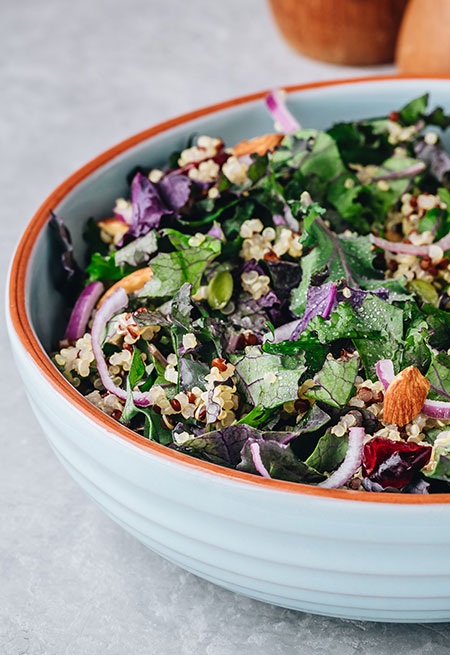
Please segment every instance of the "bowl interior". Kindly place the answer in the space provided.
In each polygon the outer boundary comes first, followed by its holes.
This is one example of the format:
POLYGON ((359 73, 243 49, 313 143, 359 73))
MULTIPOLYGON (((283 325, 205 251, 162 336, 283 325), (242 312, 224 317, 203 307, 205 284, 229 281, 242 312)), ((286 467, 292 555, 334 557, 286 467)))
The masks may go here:
MULTIPOLYGON (((204 134, 219 136, 229 145, 254 136, 273 131, 273 123, 261 99, 225 109, 180 124, 143 141, 107 162, 74 187, 53 209, 63 217, 71 233, 77 260, 83 265, 85 257, 85 246, 82 235, 86 220, 90 217, 97 219, 111 216, 116 197, 128 196, 127 176, 136 166, 162 167, 170 153, 184 148, 192 135, 204 134)), ((410 79, 389 79, 357 82, 293 90, 289 94, 289 107, 304 127, 323 129, 343 120, 367 118, 382 115, 400 107, 416 96, 430 92, 430 106, 443 105, 448 112, 450 108, 450 80, 410 79)), ((47 352, 51 351, 64 331, 69 311, 62 295, 55 290, 53 273, 55 257, 48 227, 45 227, 38 236, 27 271, 26 298, 30 321, 37 337, 47 352)), ((450 129, 445 139, 450 146, 450 129)))

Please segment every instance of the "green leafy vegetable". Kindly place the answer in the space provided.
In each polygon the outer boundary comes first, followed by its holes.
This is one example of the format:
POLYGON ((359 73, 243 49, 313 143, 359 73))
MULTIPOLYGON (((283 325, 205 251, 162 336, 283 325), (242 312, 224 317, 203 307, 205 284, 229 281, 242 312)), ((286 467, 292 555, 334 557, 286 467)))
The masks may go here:
POLYGON ((363 339, 359 338, 353 340, 365 369, 366 375, 375 380, 375 365, 381 359, 392 359, 396 371, 401 370, 402 352, 401 347, 403 339, 403 313, 402 309, 381 300, 374 296, 369 296, 358 311, 359 318, 365 322, 367 326, 380 331, 380 337, 376 339, 363 339))
POLYGON ((254 406, 262 406, 266 408, 274 407, 297 398, 298 384, 299 378, 306 369, 304 364, 299 363, 295 369, 284 368, 282 357, 265 353, 258 347, 247 348, 245 356, 235 355, 230 355, 230 361, 235 365, 238 382, 242 392, 248 401, 254 406))
POLYGON ((429 368, 425 376, 427 378, 431 385, 428 397, 434 400, 450 400, 450 355, 445 352, 439 352, 432 360, 429 368))
POLYGON ((348 448, 348 436, 338 437, 330 432, 326 432, 319 440, 315 449, 305 462, 307 464, 321 473, 330 472, 338 468, 344 459, 348 448))
POLYGON ((436 465, 435 469, 430 473, 426 472, 424 477, 442 481, 450 483, 450 456, 441 454, 436 465))
POLYGON ((425 113, 427 106, 428 102, 429 94, 424 94, 424 95, 414 99, 405 105, 399 112, 399 116, 403 123, 407 125, 411 125, 417 123, 419 119, 421 119, 425 113))
POLYGON ((338 408, 344 407, 355 391, 355 380, 359 370, 360 364, 359 358, 354 357, 348 360, 338 361, 332 359, 328 359, 321 370, 315 375, 314 380, 315 386, 306 392, 304 396, 317 401, 321 401, 338 408))
POLYGON ((152 230, 144 236, 138 238, 118 250, 114 254, 114 261, 116 266, 120 267, 128 264, 132 266, 138 266, 147 262, 152 254, 157 251, 157 238, 155 230, 152 230))
POLYGON ((199 286, 203 273, 220 252, 221 248, 220 239, 213 239, 204 247, 189 247, 179 251, 168 253, 159 253, 149 264, 153 272, 153 278, 146 283, 138 295, 142 297, 151 297, 155 298, 172 296, 186 283, 191 284, 194 290, 199 286))
POLYGON ((376 364, 380 359, 392 360, 395 373, 415 365, 431 382, 429 398, 450 402, 450 290, 448 237, 450 232, 449 155, 444 134, 421 131, 425 125, 450 126, 450 117, 439 107, 429 112, 425 94, 386 116, 337 123, 326 131, 290 128, 274 150, 233 159, 227 145, 212 136, 191 137, 186 145, 193 150, 174 153, 160 173, 145 167, 130 172, 131 196, 112 210, 131 224, 121 247, 101 241, 100 225, 91 218, 85 231, 87 270, 76 265, 70 236, 62 220, 52 215, 50 226, 57 241, 62 278, 54 283, 73 308, 71 319, 81 339, 62 340, 52 359, 89 399, 143 437, 204 460, 265 477, 317 484, 343 463, 348 449, 348 436, 338 437, 350 409, 367 434, 362 470, 364 489, 394 488, 404 493, 439 493, 450 484, 450 420, 440 419, 436 428, 424 427, 426 447, 382 436, 387 412, 379 412, 381 397, 358 383, 362 378, 377 379, 376 364), (87 276, 108 289, 118 281, 107 301, 96 309, 93 295, 79 295, 87 276), (153 275, 141 290, 121 280, 145 265, 153 275), (102 348, 107 366, 92 361, 88 336, 91 327, 93 353, 102 348), (147 406, 135 406, 136 393, 148 394, 147 406), (412 456, 417 464, 402 472, 412 456), (121 392, 110 384, 121 383, 121 392))
POLYGON ((243 423, 248 425, 252 427, 257 427, 266 424, 270 419, 276 411, 276 407, 269 408, 265 408, 259 405, 255 407, 237 422, 239 424, 243 423))
POLYGON ((304 333, 297 341, 284 341, 276 343, 272 343, 269 341, 265 341, 262 347, 264 352, 271 354, 286 355, 294 355, 300 353, 304 353, 305 361, 306 366, 311 373, 318 371, 322 366, 329 349, 320 340, 310 333, 304 333))
POLYGON ((100 280, 113 281, 119 280, 136 270, 136 266, 130 266, 127 262, 122 265, 117 265, 115 259, 115 253, 111 253, 110 255, 103 256, 99 253, 94 253, 86 269, 89 275, 89 282, 100 280))
MULTIPOLYGON (((351 287, 370 288, 369 280, 373 280, 379 276, 372 263, 374 254, 371 248, 370 238, 356 235, 337 235, 331 231, 320 216, 316 216, 309 226, 309 244, 314 243, 316 247, 307 255, 302 258, 302 280, 299 286, 292 294, 291 310, 300 317, 305 310, 307 292, 313 276, 321 273, 324 277, 322 284, 326 281, 338 281, 344 278, 351 287)), ((380 280, 379 286, 383 286, 384 282, 380 280)))
POLYGON ((446 350, 450 348, 450 313, 446 311, 439 309, 432 305, 426 304, 422 306, 422 310, 426 315, 426 321, 432 332, 429 338, 429 343, 431 347, 446 350))

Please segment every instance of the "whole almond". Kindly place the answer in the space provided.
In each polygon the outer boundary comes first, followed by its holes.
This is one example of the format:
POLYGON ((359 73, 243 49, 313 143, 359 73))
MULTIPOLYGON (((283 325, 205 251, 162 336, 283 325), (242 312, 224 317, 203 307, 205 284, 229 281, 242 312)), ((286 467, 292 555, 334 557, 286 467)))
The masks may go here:
POLYGON ((249 140, 244 140, 235 145, 233 149, 236 156, 239 157, 256 153, 262 157, 267 151, 273 151, 280 143, 285 136, 282 134, 268 134, 249 140))
POLYGON ((383 408, 383 421, 387 423, 403 426, 410 422, 421 411, 427 396, 430 384, 415 366, 409 366, 395 376, 385 392, 383 408))

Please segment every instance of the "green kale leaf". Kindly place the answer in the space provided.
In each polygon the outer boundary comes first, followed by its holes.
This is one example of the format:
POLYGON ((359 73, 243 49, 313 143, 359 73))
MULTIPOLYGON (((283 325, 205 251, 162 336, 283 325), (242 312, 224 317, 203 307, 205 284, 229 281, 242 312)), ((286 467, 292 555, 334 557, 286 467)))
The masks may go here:
POLYGON ((393 156, 383 161, 371 176, 372 181, 362 184, 355 175, 346 172, 329 185, 326 199, 337 209, 341 216, 354 225, 359 232, 367 233, 374 224, 380 226, 384 223, 386 214, 397 202, 410 185, 412 179, 425 170, 425 164, 415 159, 408 157, 393 156), (387 186, 382 186, 377 183, 385 181, 387 186))
POLYGON ((432 332, 422 313, 415 303, 406 303, 404 311, 404 321, 405 333, 403 347, 402 369, 412 365, 417 367, 422 373, 426 372, 430 365, 432 357, 432 353, 428 343, 432 332))
POLYGON ((450 356, 445 352, 439 352, 432 360, 429 368, 425 376, 431 384, 428 396, 430 399, 437 400, 441 400, 450 401, 450 356))
POLYGON ((316 447, 313 452, 306 461, 307 464, 322 473, 334 471, 341 464, 345 457, 348 447, 348 436, 338 437, 330 432, 326 432, 319 440, 316 447))
POLYGON ((353 357, 347 360, 339 361, 332 359, 327 359, 322 369, 315 375, 314 380, 315 386, 308 390, 305 394, 306 397, 317 401, 321 401, 334 407, 341 408, 345 406, 354 393, 355 389, 355 380, 359 370, 360 365, 360 361, 358 357, 353 357))
POLYGON ((328 319, 318 316, 311 320, 307 329, 316 334, 320 343, 325 344, 329 344, 339 339, 353 339, 358 338, 371 339, 375 339, 381 336, 382 329, 381 325, 374 326, 373 321, 369 324, 365 321, 365 317, 360 315, 351 305, 349 302, 340 302, 328 319))
POLYGON ((305 226, 308 232, 305 242, 309 245, 317 245, 311 252, 302 258, 302 280, 298 288, 293 291, 291 303, 291 310, 300 317, 305 311, 307 293, 314 275, 320 274, 325 278, 320 281, 324 283, 330 281, 334 282, 345 279, 350 286, 365 289, 374 287, 374 280, 380 286, 387 286, 380 272, 376 271, 372 264, 374 254, 371 248, 370 237, 344 234, 338 235, 332 232, 319 215, 314 215, 312 222, 305 221, 305 226))
POLYGON ((334 140, 329 134, 312 129, 305 129, 286 136, 272 156, 272 164, 274 172, 277 176, 284 173, 287 168, 294 169, 293 179, 316 198, 322 198, 330 180, 336 178, 346 170, 343 163, 337 146, 334 140))
POLYGON ((151 230, 143 236, 136 239, 118 250, 114 254, 114 259, 116 266, 120 267, 126 264, 133 266, 138 266, 147 262, 152 254, 157 251, 157 239, 156 230, 151 230))
POLYGON ((136 270, 136 266, 130 266, 127 262, 122 265, 117 265, 115 258, 115 253, 104 256, 97 252, 92 255, 91 260, 86 269, 89 275, 89 282, 100 280, 103 281, 117 281, 128 275, 136 270))
MULTIPOLYGON (((397 371, 402 368, 402 355, 404 348, 404 313, 403 309, 387 302, 374 295, 368 294, 361 305, 353 308, 349 302, 341 302, 328 319, 317 316, 309 324, 308 329, 315 333, 321 343, 328 344, 343 338, 352 339, 368 377, 375 378, 375 365, 379 359, 385 358, 394 360, 394 366, 397 371)), ((419 322, 408 335, 408 348, 416 366, 421 356, 425 359, 421 362, 422 369, 426 358, 428 350, 424 341, 426 334, 421 332, 423 325, 419 322)))
POLYGON ((434 479, 450 483, 450 458, 449 454, 440 454, 440 455, 435 468, 432 473, 424 472, 425 477, 430 479, 434 479))
POLYGON ((412 125, 417 123, 424 115, 427 107, 429 95, 428 93, 414 99, 405 105, 399 112, 399 116, 404 125, 412 125))
POLYGON ((220 240, 214 238, 198 247, 188 247, 179 251, 168 253, 160 253, 151 260, 149 264, 153 272, 153 278, 144 285, 143 289, 137 294, 141 297, 147 297, 160 298, 172 296, 186 283, 192 284, 194 292, 199 285, 203 274, 207 268, 220 252, 221 248, 220 240))
POLYGON ((428 325, 431 329, 432 333, 429 338, 429 342, 430 346, 439 350, 448 350, 450 347, 450 313, 446 311, 437 308, 430 304, 425 304, 422 306, 422 310, 426 315, 426 320, 428 325))
POLYGON ((230 361, 235 365, 239 388, 248 402, 254 407, 258 406, 266 408, 275 407, 297 398, 299 377, 307 370, 303 358, 298 358, 296 368, 285 368, 282 356, 265 353, 257 346, 247 348, 244 356, 233 354, 229 356, 230 361))
POLYGON ((167 445, 172 443, 171 431, 162 427, 161 422, 161 418, 150 406, 146 407, 140 407, 135 404, 132 392, 138 383, 144 378, 146 370, 143 360, 141 351, 135 345, 133 348, 133 356, 126 383, 127 397, 120 421, 122 424, 129 424, 132 419, 139 414, 144 415, 144 437, 162 444, 167 445))
POLYGON ((241 424, 237 424, 218 430, 207 432, 197 435, 193 435, 179 444, 175 435, 175 441, 178 445, 177 449, 205 460, 228 467, 235 467, 241 461, 241 451, 245 443, 250 439, 259 439, 261 435, 259 431, 249 425, 241 424))
POLYGON ((343 161, 347 164, 377 165, 381 163, 392 153, 393 147, 388 141, 387 120, 363 121, 344 123, 338 123, 334 125, 328 130, 328 134, 336 141, 343 161))
POLYGON ((359 338, 353 339, 368 377, 374 379, 375 373, 375 365, 379 360, 384 358, 393 360, 395 370, 399 371, 402 367, 402 348, 404 328, 404 319, 403 310, 380 299, 375 296, 368 296, 361 307, 355 310, 359 318, 367 327, 380 332, 379 338, 375 339, 359 338))
POLYGON ((297 341, 284 341, 276 343, 265 341, 262 347, 264 352, 271 354, 282 355, 295 355, 299 353, 304 353, 305 359, 305 364, 311 375, 321 369, 328 351, 328 347, 310 332, 305 332, 297 341))

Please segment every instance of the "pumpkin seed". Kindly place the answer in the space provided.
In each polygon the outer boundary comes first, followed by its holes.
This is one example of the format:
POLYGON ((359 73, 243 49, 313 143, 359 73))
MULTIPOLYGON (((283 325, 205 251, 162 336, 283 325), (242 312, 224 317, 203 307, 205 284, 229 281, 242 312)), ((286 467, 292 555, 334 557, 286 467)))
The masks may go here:
POLYGON ((409 282, 407 286, 408 290, 418 295, 423 301, 431 304, 437 306, 439 298, 438 293, 436 289, 431 283, 424 280, 417 279, 409 282))
POLYGON ((212 278, 207 289, 207 301, 211 308, 215 310, 219 310, 225 307, 228 303, 232 295, 234 283, 233 282, 233 277, 229 271, 221 271, 212 278))

